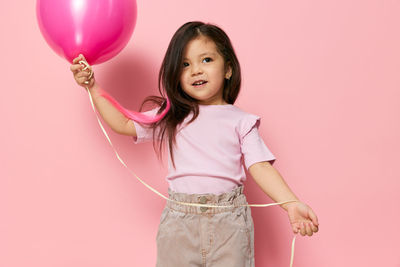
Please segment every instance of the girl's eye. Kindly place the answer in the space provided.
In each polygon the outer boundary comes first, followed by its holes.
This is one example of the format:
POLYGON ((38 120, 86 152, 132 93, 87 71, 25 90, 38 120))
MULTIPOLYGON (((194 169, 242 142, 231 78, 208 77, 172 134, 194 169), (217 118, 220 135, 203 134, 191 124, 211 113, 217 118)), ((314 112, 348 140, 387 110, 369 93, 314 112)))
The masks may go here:
MULTIPOLYGON (((210 62, 213 60, 209 57, 207 57, 203 59, 204 60, 202 61, 207 60, 206 62, 210 62)), ((189 64, 186 62, 185 61, 182 65, 183 67, 187 67, 189 64)))

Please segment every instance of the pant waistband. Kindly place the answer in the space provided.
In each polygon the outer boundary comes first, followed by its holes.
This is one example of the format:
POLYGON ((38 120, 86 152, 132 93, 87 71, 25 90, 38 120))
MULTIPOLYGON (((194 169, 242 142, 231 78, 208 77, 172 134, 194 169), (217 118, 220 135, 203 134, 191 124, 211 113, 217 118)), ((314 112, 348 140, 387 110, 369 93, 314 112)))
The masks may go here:
POLYGON ((245 186, 241 185, 228 192, 217 195, 208 193, 206 194, 189 194, 172 191, 169 187, 168 190, 169 198, 176 201, 187 203, 193 203, 214 205, 219 207, 211 207, 191 206, 171 201, 168 200, 166 206, 171 209, 182 212, 186 213, 203 214, 212 214, 224 212, 231 211, 235 210, 239 205, 248 204, 245 196, 243 193, 244 187, 245 186), (225 207, 227 206, 235 206, 233 207, 225 207))

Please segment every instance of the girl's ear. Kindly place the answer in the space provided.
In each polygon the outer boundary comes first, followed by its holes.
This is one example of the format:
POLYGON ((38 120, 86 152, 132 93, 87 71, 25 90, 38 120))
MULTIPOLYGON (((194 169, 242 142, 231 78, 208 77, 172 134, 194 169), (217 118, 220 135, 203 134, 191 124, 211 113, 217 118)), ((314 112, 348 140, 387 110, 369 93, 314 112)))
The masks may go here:
POLYGON ((228 80, 231 78, 232 74, 232 68, 230 62, 229 63, 228 61, 227 66, 225 73, 225 79, 229 79, 228 80))

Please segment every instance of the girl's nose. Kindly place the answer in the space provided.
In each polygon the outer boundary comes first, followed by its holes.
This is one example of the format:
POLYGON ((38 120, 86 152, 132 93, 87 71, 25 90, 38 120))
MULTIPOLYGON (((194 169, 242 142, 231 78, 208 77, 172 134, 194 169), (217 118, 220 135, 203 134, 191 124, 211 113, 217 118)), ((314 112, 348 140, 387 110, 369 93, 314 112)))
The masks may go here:
POLYGON ((192 75, 194 75, 201 74, 202 72, 202 71, 199 65, 192 65, 192 75))

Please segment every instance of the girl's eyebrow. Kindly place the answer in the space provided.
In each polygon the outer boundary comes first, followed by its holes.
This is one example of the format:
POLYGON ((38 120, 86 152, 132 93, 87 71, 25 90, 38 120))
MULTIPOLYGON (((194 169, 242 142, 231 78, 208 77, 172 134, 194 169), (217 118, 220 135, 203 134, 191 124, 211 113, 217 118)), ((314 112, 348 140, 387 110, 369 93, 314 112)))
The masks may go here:
MULTIPOLYGON (((208 54, 211 55, 215 56, 215 53, 213 52, 206 52, 201 54, 197 57, 200 57, 208 54)), ((187 58, 184 58, 185 61, 187 58)))

